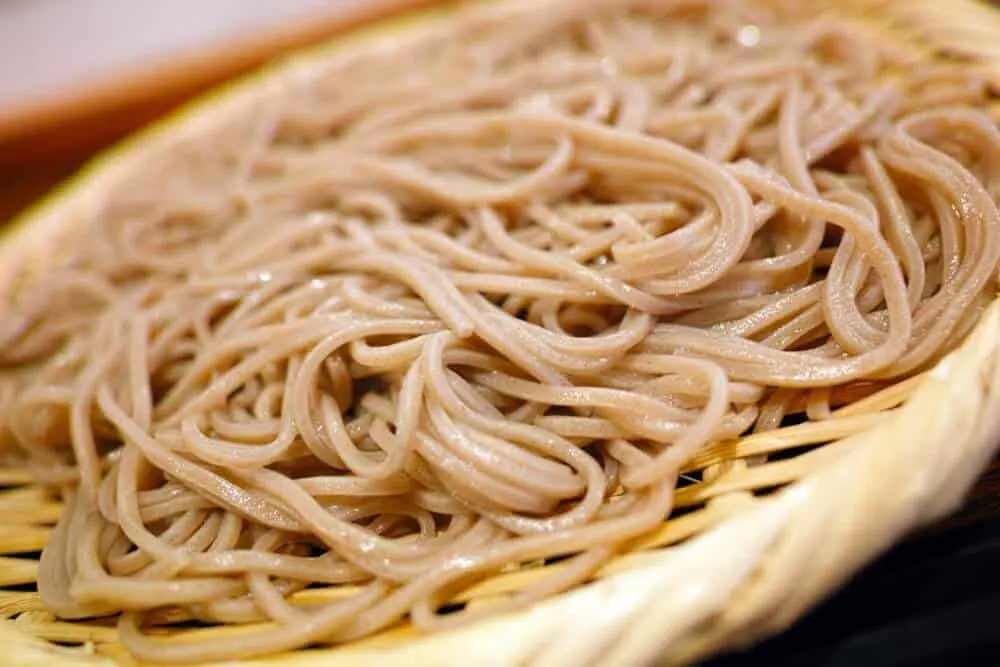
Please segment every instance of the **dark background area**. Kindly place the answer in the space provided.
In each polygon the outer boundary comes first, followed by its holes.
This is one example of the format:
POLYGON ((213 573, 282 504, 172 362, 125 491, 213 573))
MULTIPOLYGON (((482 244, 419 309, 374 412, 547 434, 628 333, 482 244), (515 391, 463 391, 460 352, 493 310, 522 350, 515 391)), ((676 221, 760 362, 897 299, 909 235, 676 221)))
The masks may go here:
POLYGON ((928 667, 942 665, 1000 665, 1000 462, 995 461, 972 493, 964 509, 949 520, 921 531, 880 559, 788 631, 751 649, 711 660, 703 667, 800 666, 831 667, 928 667))

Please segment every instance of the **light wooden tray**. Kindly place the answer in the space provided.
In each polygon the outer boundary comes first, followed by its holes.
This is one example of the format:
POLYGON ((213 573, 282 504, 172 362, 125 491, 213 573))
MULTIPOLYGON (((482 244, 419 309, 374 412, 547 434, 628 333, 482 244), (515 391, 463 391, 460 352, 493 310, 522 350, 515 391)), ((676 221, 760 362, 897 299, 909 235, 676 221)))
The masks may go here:
MULTIPOLYGON (((909 531, 953 511, 1000 443, 1000 301, 995 301, 965 343, 931 371, 839 409, 829 421, 801 425, 712 445, 687 466, 702 473, 702 481, 677 491, 675 505, 685 510, 603 569, 594 582, 521 611, 435 635, 419 635, 404 624, 348 646, 283 654, 252 662, 263 665, 548 665, 685 663, 777 633, 909 531), (750 467, 745 459, 781 453, 782 458, 750 467), (789 453, 805 446, 815 446, 797 457, 789 453)), ((0 301, 22 270, 38 270, 57 247, 70 221, 99 201, 138 160, 181 137, 209 133, 237 111, 253 103, 262 89, 298 68, 315 66, 370 43, 372 34, 396 38, 438 28, 455 6, 387 22, 299 57, 231 87, 98 160, 54 198, 24 218, 0 246, 0 301)), ((113 622, 60 622, 46 611, 34 589, 38 556, 62 508, 21 470, 0 469, 0 604, 2 664, 58 666, 136 664, 117 643, 113 622)), ((1000 64, 1000 14, 974 0, 813 0, 819 9, 833 8, 874 24, 886 39, 904 39, 935 52, 949 51, 1000 64)), ((480 606, 513 594, 560 564, 504 572, 468 590, 458 602, 480 606)), ((222 636, 248 631, 244 628, 225 626, 172 632, 163 641, 183 641, 183 635, 222 636)), ((329 596, 331 590, 302 590, 300 598, 329 596)), ((474 11, 507 11, 504 5, 474 11)), ((529 6, 537 0, 512 0, 529 6)))

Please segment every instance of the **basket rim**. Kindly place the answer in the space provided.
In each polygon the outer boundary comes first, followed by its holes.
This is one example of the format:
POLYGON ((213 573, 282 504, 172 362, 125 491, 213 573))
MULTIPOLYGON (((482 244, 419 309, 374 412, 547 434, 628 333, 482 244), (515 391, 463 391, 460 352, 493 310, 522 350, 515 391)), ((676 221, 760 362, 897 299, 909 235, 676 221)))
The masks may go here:
MULTIPOLYGON (((669 550, 654 551, 639 564, 517 611, 386 647, 348 646, 225 663, 316 667, 329 664, 363 667, 391 662, 440 665, 491 664, 644 664, 659 661, 669 645, 669 662, 686 662, 778 632, 908 531, 954 510, 1000 444, 1000 299, 994 299, 965 341, 924 376, 911 398, 873 428, 843 439, 826 467, 806 474, 779 492, 734 513, 714 527, 669 550)), ((42 201, 15 218, 0 235, 0 304, 31 262, 50 257, 74 216, 88 213, 148 153, 162 149, 186 135, 199 133, 281 84, 282 78, 332 57, 346 57, 385 45, 391 49, 441 30, 455 13, 522 11, 536 0, 443 0, 437 5, 390 15, 315 46, 299 50, 278 65, 244 75, 198 97, 151 126, 104 151, 42 201)), ((1000 12, 975 0, 955 0, 947 6, 948 22, 911 42, 934 49, 951 48, 980 61, 1000 63, 1000 29, 1000 12), (966 34, 987 35, 978 51, 962 39, 966 34)), ((0 639, 14 664, 65 667, 117 664, 110 658, 59 647, 20 631, 14 621, 0 620, 0 639)), ((934 4, 902 0, 813 0, 816 4, 883 20, 888 27, 926 23, 934 4)))

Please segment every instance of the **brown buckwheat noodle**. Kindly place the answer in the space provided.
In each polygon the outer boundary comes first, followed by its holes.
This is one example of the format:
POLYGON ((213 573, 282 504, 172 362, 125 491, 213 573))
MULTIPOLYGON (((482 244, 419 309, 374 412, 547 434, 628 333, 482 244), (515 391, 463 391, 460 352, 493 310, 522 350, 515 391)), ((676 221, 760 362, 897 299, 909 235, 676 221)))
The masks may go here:
POLYGON ((9 295, 0 322, 0 445, 9 460, 25 464, 62 493, 67 505, 43 556, 39 582, 43 602, 62 619, 120 614, 120 639, 140 660, 184 662, 242 657, 363 637, 407 617, 427 630, 518 607, 584 582, 629 541, 667 518, 682 467, 705 444, 779 426, 793 410, 821 420, 851 387, 877 387, 924 370, 963 339, 994 292, 1000 248, 1000 136, 987 114, 987 78, 968 63, 941 61, 879 42, 859 24, 797 15, 792 4, 667 0, 548 1, 464 15, 439 29, 288 69, 278 82, 220 120, 153 152, 74 226, 56 264, 9 295), (559 558, 563 566, 505 601, 446 614, 440 609, 464 587, 504 569, 559 558), (269 622, 236 638, 166 643, 151 638, 150 627, 183 619, 211 623, 269 622), (343 593, 311 605, 288 601, 293 593, 314 585, 338 586, 343 593))

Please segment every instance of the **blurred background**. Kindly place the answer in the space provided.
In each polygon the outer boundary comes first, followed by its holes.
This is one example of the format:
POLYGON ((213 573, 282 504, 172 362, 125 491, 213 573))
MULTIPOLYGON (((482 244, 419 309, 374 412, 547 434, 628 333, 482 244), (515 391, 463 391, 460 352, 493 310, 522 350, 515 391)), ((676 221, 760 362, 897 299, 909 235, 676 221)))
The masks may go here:
POLYGON ((173 0, 169 2, 106 0, 4 0, 0 5, 0 44, 3 50, 4 69, 0 72, 0 104, 16 106, 26 98, 39 98, 62 94, 63 87, 80 88, 95 80, 105 79, 147 61, 155 61, 213 46, 217 41, 273 29, 276 25, 296 23, 309 18, 319 11, 346 11, 366 0, 173 0))
POLYGON ((429 0, 0 0, 0 223, 8 219, 78 167, 96 151, 216 83, 261 64, 294 47, 314 42, 398 9, 431 4, 429 0))

